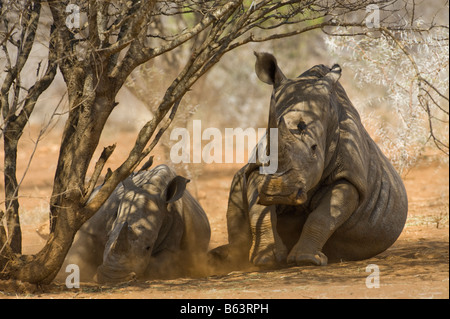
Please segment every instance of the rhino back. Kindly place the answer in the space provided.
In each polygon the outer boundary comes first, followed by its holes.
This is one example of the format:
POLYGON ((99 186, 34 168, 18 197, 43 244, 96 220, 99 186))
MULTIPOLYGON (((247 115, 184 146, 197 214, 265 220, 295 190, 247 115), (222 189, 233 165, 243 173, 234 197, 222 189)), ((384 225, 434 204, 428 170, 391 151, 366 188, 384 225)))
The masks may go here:
POLYGON ((358 241, 370 241, 370 235, 379 238, 382 234, 383 240, 378 242, 381 252, 392 244, 398 238, 406 221, 407 209, 407 196, 403 181, 391 163, 382 152, 362 125, 359 115, 340 84, 337 84, 337 91, 339 126, 340 135, 335 168, 332 179, 337 180, 342 178, 350 181, 358 190, 360 196, 358 208, 352 215, 336 232, 330 239, 330 243, 337 237, 348 237, 358 241))

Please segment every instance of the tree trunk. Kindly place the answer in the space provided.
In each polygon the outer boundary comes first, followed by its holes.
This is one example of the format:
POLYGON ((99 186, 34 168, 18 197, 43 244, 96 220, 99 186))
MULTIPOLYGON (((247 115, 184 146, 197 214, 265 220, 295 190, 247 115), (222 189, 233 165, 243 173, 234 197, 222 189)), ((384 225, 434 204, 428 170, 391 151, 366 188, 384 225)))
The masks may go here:
POLYGON ((62 265, 67 253, 70 248, 77 230, 81 227, 80 223, 74 223, 74 212, 69 209, 59 210, 58 218, 56 221, 56 226, 54 232, 50 234, 46 244, 42 250, 35 255, 16 255, 10 259, 6 269, 4 271, 8 274, 8 278, 12 278, 32 283, 37 283, 48 284, 54 279, 62 265))
POLYGON ((96 212, 84 209, 85 201, 85 179, 87 170, 97 146, 102 131, 108 117, 115 105, 114 98, 115 94, 112 85, 105 85, 98 84, 98 92, 108 92, 108 94, 96 94, 94 98, 88 100, 85 95, 71 101, 70 106, 71 110, 63 135, 57 168, 55 175, 50 211, 51 231, 47 242, 43 249, 35 255, 29 256, 15 254, 9 249, 3 251, 0 257, 0 264, 7 265, 0 271, 0 278, 12 278, 33 283, 50 283, 57 274, 73 241, 75 234, 85 221, 96 212))
POLYGON ((106 79, 100 79, 94 92, 92 79, 88 74, 82 87, 72 87, 69 81, 68 88, 68 92, 84 92, 80 97, 76 96, 73 98, 69 97, 70 107, 71 111, 65 127, 62 139, 58 162, 54 180, 53 191, 50 206, 50 231, 54 232, 55 220, 59 214, 60 209, 70 207, 72 212, 77 213, 74 209, 83 204, 83 199, 86 195, 85 182, 86 174, 100 138, 104 126, 111 112, 116 104, 114 101, 115 93, 115 88, 113 84, 106 79))
POLYGON ((12 119, 8 124, 4 132, 4 168, 5 202, 5 207, 6 209, 5 216, 7 228, 7 242, 11 248, 12 252, 20 254, 22 249, 22 239, 19 215, 18 184, 16 177, 17 149, 19 139, 22 133, 14 124, 12 119))

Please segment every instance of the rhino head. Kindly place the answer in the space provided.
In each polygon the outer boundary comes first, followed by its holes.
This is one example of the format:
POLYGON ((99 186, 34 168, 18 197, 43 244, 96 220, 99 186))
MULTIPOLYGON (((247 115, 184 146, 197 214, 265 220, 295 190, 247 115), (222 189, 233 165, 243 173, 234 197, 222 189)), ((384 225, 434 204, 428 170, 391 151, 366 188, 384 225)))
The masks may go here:
POLYGON ((146 272, 152 257, 162 240, 167 240, 167 233, 171 226, 174 216, 169 211, 169 205, 174 203, 183 196, 188 180, 180 176, 176 176, 162 189, 157 185, 148 185, 137 186, 132 179, 128 179, 123 182, 125 190, 118 209, 117 216, 112 225, 108 237, 103 256, 103 264, 98 267, 96 279, 99 282, 121 282, 141 277, 146 272))
MULTIPOLYGON (((335 64, 331 69, 322 65, 317 66, 296 79, 288 79, 280 69, 274 56, 267 53, 255 53, 257 59, 255 67, 256 73, 260 80, 273 86, 273 91, 270 104, 268 127, 278 129, 278 166, 275 173, 265 175, 259 187, 259 203, 263 205, 283 204, 290 205, 299 205, 305 203, 308 198, 308 192, 318 184, 322 177, 327 165, 332 159, 333 152, 336 146, 333 137, 338 125, 337 114, 335 107, 335 99, 334 90, 341 73, 341 68, 335 64)), ((272 139, 268 136, 268 143, 272 139)))

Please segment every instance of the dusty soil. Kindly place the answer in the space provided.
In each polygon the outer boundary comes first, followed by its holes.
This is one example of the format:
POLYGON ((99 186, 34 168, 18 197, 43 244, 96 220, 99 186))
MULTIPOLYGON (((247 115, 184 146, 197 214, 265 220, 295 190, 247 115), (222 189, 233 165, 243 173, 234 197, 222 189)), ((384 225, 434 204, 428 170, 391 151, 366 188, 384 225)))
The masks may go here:
MULTIPOLYGON (((256 270, 240 271, 200 278, 187 278, 131 282, 114 286, 105 286, 94 283, 82 283, 80 288, 69 289, 62 283, 56 282, 48 286, 41 287, 17 282, 0 282, 0 298, 188 298, 334 298, 449 298, 449 166, 440 162, 434 155, 424 157, 404 178, 409 198, 409 215, 405 229, 396 243, 384 253, 365 261, 336 263, 323 267, 294 267, 272 270, 256 270), (379 288, 368 288, 365 284, 372 272, 366 272, 366 267, 371 264, 377 265, 379 270, 379 288)), ((40 143, 21 188, 21 215, 23 226, 23 252, 27 254, 36 253, 45 243, 47 209, 58 152, 59 134, 49 133, 40 143)), ((211 248, 226 243, 227 239, 225 216, 229 187, 234 173, 242 164, 231 164, 211 165, 203 164, 202 171, 190 185, 191 190, 198 198, 208 215, 212 229, 211 248)), ((117 133, 112 131, 106 133, 99 146, 103 147, 118 141, 118 146, 109 164, 113 169, 127 154, 136 133, 130 132, 117 133)), ((24 172, 33 149, 37 131, 32 129, 22 140, 22 150, 19 154, 19 171, 24 172)), ((156 154, 156 164, 164 162, 164 156, 156 154)), ((0 190, 3 194, 2 184, 0 190)))

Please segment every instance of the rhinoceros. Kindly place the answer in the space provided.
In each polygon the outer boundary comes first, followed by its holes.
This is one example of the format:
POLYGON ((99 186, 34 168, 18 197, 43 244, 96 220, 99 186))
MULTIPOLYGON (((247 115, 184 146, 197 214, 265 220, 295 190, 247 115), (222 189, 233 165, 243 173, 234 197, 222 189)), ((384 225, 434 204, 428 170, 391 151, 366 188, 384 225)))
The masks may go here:
POLYGON ((296 78, 288 79, 280 69, 274 56, 268 53, 255 53, 257 58, 255 67, 257 76, 260 80, 273 86, 270 105, 268 126, 278 132, 278 165, 276 171, 270 174, 261 173, 261 162, 248 163, 235 174, 231 186, 227 212, 228 244, 218 247, 210 252, 210 258, 233 265, 248 261, 258 266, 291 265, 325 265, 329 262, 359 260, 367 259, 384 251, 396 241, 403 229, 407 214, 407 196, 402 179, 362 125, 359 114, 350 101, 344 89, 338 81, 341 75, 341 68, 337 64, 330 68, 323 65, 316 65, 296 78))
POLYGON ((79 229, 64 264, 75 264, 79 266, 81 281, 90 281, 95 279, 99 282, 118 282, 138 278, 165 278, 180 275, 192 274, 199 258, 206 256, 210 238, 210 226, 207 216, 201 206, 186 189, 187 179, 178 175, 166 165, 160 165, 148 171, 141 171, 130 176, 118 186, 98 212, 79 229))

